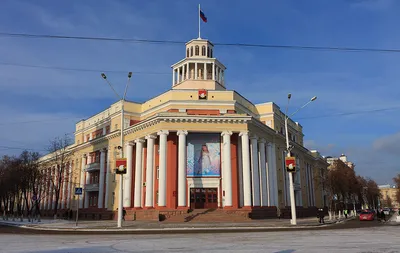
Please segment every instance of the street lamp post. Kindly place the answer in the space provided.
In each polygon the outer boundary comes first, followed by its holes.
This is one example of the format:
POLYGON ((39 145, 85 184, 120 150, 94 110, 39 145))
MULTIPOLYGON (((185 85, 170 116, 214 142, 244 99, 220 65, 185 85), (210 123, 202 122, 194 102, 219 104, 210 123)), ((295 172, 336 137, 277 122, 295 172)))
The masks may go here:
MULTIPOLYGON (((285 126, 286 147, 287 151, 287 157, 291 157, 291 149, 289 140, 288 129, 288 119, 294 115, 299 111, 305 107, 310 103, 316 100, 317 98, 316 96, 312 97, 309 101, 289 116, 287 116, 288 108, 291 97, 291 95, 289 92, 288 97, 288 101, 285 114, 285 122, 284 120, 285 126)), ((291 218, 292 216, 291 223, 293 225, 297 225, 296 210, 295 195, 293 177, 293 172, 288 172, 289 174, 289 184, 290 190, 289 188, 290 193, 291 211, 291 218)))
MULTIPOLYGON (((102 78, 105 80, 114 92, 121 102, 121 121, 120 142, 120 146, 117 148, 120 149, 120 157, 124 159, 124 138, 123 134, 124 130, 124 103, 127 91, 132 74, 132 72, 128 72, 128 80, 125 89, 123 97, 120 96, 115 90, 112 85, 108 80, 105 74, 101 73, 102 78)), ((120 228, 122 227, 123 211, 123 175, 121 172, 120 176, 119 193, 118 214, 118 225, 116 225, 120 228)))

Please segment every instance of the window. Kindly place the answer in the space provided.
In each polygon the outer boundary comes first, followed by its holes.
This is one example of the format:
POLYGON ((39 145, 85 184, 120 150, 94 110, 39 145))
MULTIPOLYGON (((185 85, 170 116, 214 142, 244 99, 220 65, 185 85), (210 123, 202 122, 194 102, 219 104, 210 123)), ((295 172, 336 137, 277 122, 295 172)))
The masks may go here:
POLYGON ((106 126, 106 134, 109 134, 110 132, 110 126, 106 126))
POLYGON ((111 201, 113 207, 115 200, 115 192, 113 192, 112 195, 112 200, 111 201))
POLYGON ((159 166, 156 166, 156 178, 159 179, 159 166))
POLYGON ((199 54, 199 47, 197 44, 195 47, 195 55, 198 56, 199 54))
POLYGON ((187 52, 186 57, 189 57, 189 49, 187 49, 187 52))
POLYGON ((213 55, 213 49, 210 49, 210 56, 212 59, 213 55))
POLYGON ((202 46, 202 56, 205 56, 206 54, 206 47, 204 46, 202 46))
POLYGON ((210 49, 211 48, 207 47, 208 51, 207 49, 207 57, 210 57, 210 49))
POLYGON ((190 56, 193 56, 193 46, 191 46, 190 51, 190 56))

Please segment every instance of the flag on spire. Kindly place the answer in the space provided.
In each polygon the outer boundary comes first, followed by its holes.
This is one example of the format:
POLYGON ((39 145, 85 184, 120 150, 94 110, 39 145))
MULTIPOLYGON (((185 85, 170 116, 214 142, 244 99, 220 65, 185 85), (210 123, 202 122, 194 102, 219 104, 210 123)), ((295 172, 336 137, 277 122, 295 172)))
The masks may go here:
POLYGON ((207 18, 204 13, 203 13, 201 9, 200 10, 200 17, 203 21, 203 22, 207 23, 207 18))

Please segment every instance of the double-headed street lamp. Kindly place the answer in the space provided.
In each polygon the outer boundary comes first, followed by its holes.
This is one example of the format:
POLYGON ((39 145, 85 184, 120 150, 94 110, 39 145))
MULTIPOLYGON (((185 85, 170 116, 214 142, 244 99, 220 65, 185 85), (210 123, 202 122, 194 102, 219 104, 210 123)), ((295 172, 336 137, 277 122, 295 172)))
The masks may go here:
MULTIPOLYGON (((289 142, 288 127, 288 119, 294 115, 309 104, 317 99, 316 95, 310 99, 307 103, 302 106, 289 116, 287 116, 287 114, 289 103, 291 98, 291 94, 289 92, 288 97, 288 101, 285 114, 285 133, 286 139, 287 157, 291 157, 291 151, 292 147, 291 147, 289 142)), ((291 222, 292 226, 297 224, 296 211, 295 194, 294 189, 293 176, 293 172, 288 172, 289 174, 290 193, 291 209, 291 217, 292 217, 291 222)))
MULTIPOLYGON (((120 157, 124 159, 124 138, 123 134, 124 130, 124 103, 129 84, 131 82, 129 82, 132 76, 132 72, 128 72, 128 78, 123 97, 120 96, 113 87, 111 83, 108 80, 105 74, 101 72, 101 77, 106 81, 121 102, 121 125, 120 142, 120 146, 117 148, 120 149, 120 157)), ((120 173, 119 197, 118 210, 118 228, 122 227, 123 211, 123 175, 124 174, 120 173)))

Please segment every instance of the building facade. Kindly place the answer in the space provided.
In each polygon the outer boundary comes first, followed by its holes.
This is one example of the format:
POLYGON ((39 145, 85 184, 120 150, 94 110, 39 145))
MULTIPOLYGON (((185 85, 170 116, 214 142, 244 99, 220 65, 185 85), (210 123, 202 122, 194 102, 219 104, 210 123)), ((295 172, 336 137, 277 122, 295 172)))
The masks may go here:
MULTIPOLYGON (((172 89, 143 103, 120 101, 113 104, 106 110, 76 124, 74 144, 67 148, 70 155, 65 176, 60 209, 80 208, 80 213, 95 217, 101 213, 103 218, 116 211, 118 205, 120 177, 114 173, 115 161, 123 151, 127 161, 127 172, 123 181, 123 206, 133 218, 144 217, 150 213, 186 212, 190 209, 214 208, 247 212, 254 210, 272 217, 290 215, 289 182, 284 163, 285 148, 284 114, 275 103, 254 104, 235 91, 227 89, 225 81, 225 66, 214 57, 214 46, 209 40, 195 39, 186 43, 185 58, 172 66, 172 89), (79 186, 85 190, 78 201, 72 189, 79 186), (123 139, 125 145, 120 148, 121 130, 121 121, 124 125, 123 139), (124 103, 124 120, 121 120, 121 103, 124 103)), ((294 176, 295 194, 299 215, 315 215, 315 208, 325 206, 324 198, 325 192, 319 179, 329 166, 317 151, 310 151, 303 147, 303 130, 299 123, 289 120, 289 138, 294 148, 291 153, 297 158, 297 170, 294 176)), ((41 203, 44 210, 51 210, 52 197, 46 197, 41 203)), ((43 172, 51 177, 54 169, 49 166, 43 172)), ((52 154, 48 154, 41 161, 52 160, 52 154)))
POLYGON ((399 190, 396 186, 387 184, 389 185, 379 185, 380 195, 381 193, 380 203, 380 207, 383 208, 387 207, 392 208, 400 208, 400 204, 397 199, 397 193, 399 190))

